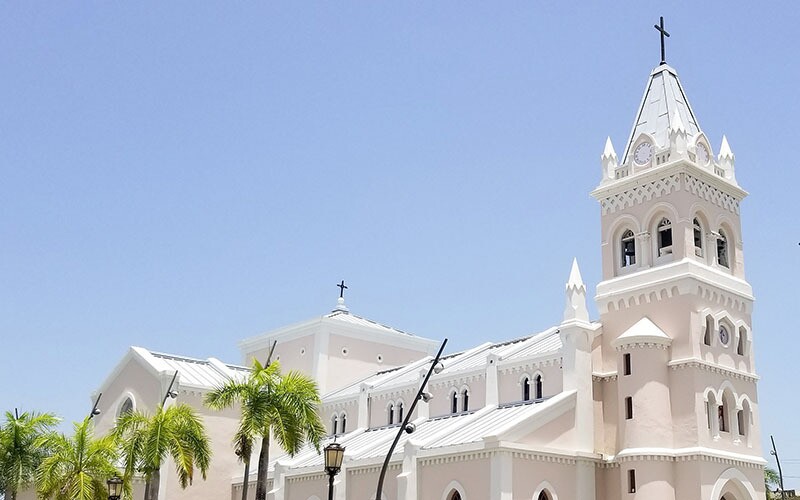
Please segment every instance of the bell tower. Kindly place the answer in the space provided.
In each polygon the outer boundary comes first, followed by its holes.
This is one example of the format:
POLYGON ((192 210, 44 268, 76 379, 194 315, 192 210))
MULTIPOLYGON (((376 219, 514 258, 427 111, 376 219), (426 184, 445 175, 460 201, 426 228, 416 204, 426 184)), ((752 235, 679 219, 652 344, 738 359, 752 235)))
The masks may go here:
POLYGON ((750 498, 753 490, 763 496, 763 462, 760 446, 751 316, 753 301, 752 289, 745 277, 739 206, 747 194, 737 183, 734 173, 735 158, 724 135, 716 154, 697 118, 675 70, 662 60, 650 74, 627 142, 620 160, 609 137, 601 156, 601 181, 592 194, 600 203, 601 221, 602 282, 597 285, 596 301, 604 331, 594 348, 595 371, 610 375, 601 392, 606 422, 602 453, 614 456, 619 468, 608 469, 608 481, 620 486, 622 498, 670 500, 689 498, 718 500, 734 487, 745 493, 733 498, 750 498))

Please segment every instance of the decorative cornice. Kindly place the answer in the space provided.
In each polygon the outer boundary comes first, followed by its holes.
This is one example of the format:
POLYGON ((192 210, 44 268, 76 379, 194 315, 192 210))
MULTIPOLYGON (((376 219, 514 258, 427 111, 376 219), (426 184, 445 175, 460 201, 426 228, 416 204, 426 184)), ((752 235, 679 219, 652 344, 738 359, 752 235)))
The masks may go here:
POLYGON ((596 372, 592 374, 592 378, 594 382, 605 382, 616 381, 618 378, 618 373, 616 372, 602 373, 596 372))
POLYGON ((670 361, 667 365, 673 370, 684 369, 689 368, 693 368, 714 373, 720 374, 729 378, 733 378, 755 383, 761 378, 757 375, 717 365, 698 358, 687 358, 670 361))
POLYGON ((642 349, 651 349, 668 350, 670 346, 666 343, 660 342, 649 342, 637 341, 632 339, 631 341, 621 343, 615 346, 615 351, 620 351, 637 348, 642 349))

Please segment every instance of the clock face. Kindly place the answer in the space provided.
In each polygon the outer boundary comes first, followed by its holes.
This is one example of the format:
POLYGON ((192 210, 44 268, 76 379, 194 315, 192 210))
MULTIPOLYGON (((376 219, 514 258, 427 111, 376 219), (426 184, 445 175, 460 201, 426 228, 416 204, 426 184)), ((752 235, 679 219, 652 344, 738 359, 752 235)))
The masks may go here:
POLYGON ((698 164, 704 166, 709 163, 710 155, 708 150, 704 144, 701 143, 696 146, 696 155, 698 164))
POLYGON ((724 326, 720 326, 719 331, 719 337, 722 344, 727 346, 729 339, 729 334, 727 330, 724 326))
POLYGON ((653 148, 651 144, 647 142, 643 142, 637 146, 634 152, 634 160, 637 165, 643 166, 649 163, 652 157, 653 148))

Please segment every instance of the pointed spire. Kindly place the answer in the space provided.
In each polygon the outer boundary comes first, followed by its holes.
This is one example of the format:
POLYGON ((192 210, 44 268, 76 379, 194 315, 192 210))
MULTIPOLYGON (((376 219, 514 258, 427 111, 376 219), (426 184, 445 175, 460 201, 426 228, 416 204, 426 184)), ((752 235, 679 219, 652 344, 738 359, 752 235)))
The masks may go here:
POLYGON ((736 158, 732 151, 730 147, 727 139, 725 135, 723 135, 721 146, 719 152, 719 159, 728 158, 732 160, 736 158))
POLYGON ((735 156, 732 151, 725 135, 723 137, 718 156, 718 162, 719 166, 724 172, 725 178, 736 184, 735 175, 735 156))
POLYGON ((607 137, 603 153, 601 156, 602 176, 603 181, 609 180, 614 178, 614 172, 618 166, 618 159, 612 143, 610 137, 607 137))
POLYGON ((628 139, 622 159, 622 164, 627 164, 631 159, 633 146, 642 134, 646 134, 654 140, 656 149, 671 147, 670 140, 673 132, 680 132, 687 137, 693 137, 700 132, 700 127, 689 103, 688 99, 675 70, 667 64, 660 64, 651 73, 628 139))
POLYGON ((566 304, 563 318, 563 322, 573 321, 573 320, 589 322, 589 316, 586 301, 586 287, 582 279, 576 258, 573 261, 569 279, 566 286, 566 304))

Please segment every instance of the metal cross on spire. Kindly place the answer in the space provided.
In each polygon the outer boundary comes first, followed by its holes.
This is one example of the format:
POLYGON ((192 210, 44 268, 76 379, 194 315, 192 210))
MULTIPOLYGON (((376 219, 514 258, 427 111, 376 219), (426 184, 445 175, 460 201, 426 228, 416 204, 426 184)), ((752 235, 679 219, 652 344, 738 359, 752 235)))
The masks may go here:
POLYGON ((655 29, 660 32, 661 52, 661 64, 666 64, 665 53, 665 37, 669 37, 671 35, 664 29, 664 19, 662 15, 660 18, 660 24, 654 26, 655 29))
POLYGON ((340 282, 342 283, 335 285, 340 288, 340 298, 343 298, 344 290, 349 288, 345 285, 345 281, 343 280, 340 282))

